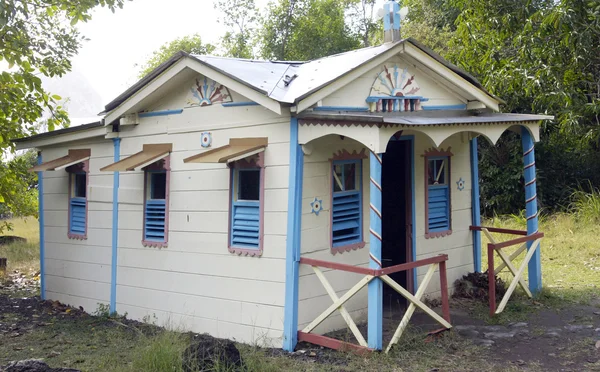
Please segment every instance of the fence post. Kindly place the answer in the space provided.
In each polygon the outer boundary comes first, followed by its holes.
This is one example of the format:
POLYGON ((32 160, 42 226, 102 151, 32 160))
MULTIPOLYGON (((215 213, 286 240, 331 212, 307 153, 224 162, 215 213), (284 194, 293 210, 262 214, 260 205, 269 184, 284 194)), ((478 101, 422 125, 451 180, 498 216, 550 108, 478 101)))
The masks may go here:
POLYGON ((490 317, 494 316, 496 308, 496 291, 495 284, 494 261, 494 245, 490 243, 488 245, 488 288, 489 303, 490 311, 490 317))

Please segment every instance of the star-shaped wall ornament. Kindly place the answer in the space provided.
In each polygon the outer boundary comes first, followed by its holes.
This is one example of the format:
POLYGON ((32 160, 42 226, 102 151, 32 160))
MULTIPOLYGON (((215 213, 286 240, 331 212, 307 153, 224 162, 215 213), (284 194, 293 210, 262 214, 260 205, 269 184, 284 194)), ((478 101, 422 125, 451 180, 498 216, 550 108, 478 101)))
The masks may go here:
POLYGON ((460 192, 461 191, 465 188, 465 182, 462 178, 462 177, 456 182, 457 184, 457 188, 460 192))
POLYGON ((317 217, 322 209, 323 209, 322 204, 322 200, 315 197, 313 201, 309 204, 311 204, 311 213, 313 213, 317 215, 317 217))

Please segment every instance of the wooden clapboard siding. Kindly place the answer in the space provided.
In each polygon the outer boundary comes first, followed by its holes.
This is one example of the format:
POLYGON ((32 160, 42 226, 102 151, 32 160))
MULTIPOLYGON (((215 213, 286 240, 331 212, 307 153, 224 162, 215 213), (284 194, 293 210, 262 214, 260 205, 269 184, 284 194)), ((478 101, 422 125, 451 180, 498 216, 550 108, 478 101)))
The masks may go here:
MULTIPOLYGON (((389 68, 397 65, 400 69, 407 68, 410 74, 414 76, 417 83, 421 89, 414 95, 429 98, 429 101, 423 103, 423 105, 449 105, 462 104, 467 103, 462 98, 447 90, 441 85, 432 79, 430 74, 415 66, 414 62, 408 60, 401 56, 396 56, 387 61, 385 65, 389 68)), ((383 64, 356 79, 343 88, 333 93, 322 100, 323 106, 367 107, 366 99, 376 78, 384 69, 383 64)))
MULTIPOLYGON (((367 243, 364 248, 353 251, 335 254, 331 254, 331 230, 330 226, 331 212, 331 159, 336 152, 343 150, 360 153, 365 147, 349 138, 343 140, 338 136, 329 136, 314 141, 312 153, 304 158, 304 172, 302 203, 302 229, 301 248, 302 256, 321 260, 347 264, 364 266, 368 266, 369 192, 369 159, 362 159, 362 176, 363 238, 367 243), (318 216, 311 211, 311 203, 315 197, 322 200, 323 209, 318 216)), ((299 320, 300 329, 314 319, 331 304, 331 300, 310 266, 300 265, 299 294, 299 320)), ((361 279, 362 276, 337 270, 321 269, 336 292, 341 296, 361 279)), ((364 320, 362 316, 367 307, 367 290, 362 290, 344 306, 356 320, 364 320)), ((345 327, 345 323, 342 318, 334 314, 324 321, 314 332, 321 333, 345 327)), ((364 150, 367 155, 369 150, 364 150)))
POLYGON ((69 177, 65 170, 44 172, 45 260, 46 295, 48 299, 57 300, 75 306, 82 306, 88 312, 96 311, 99 303, 108 304, 110 295, 110 288, 112 217, 112 195, 113 175, 98 171, 100 167, 112 163, 113 149, 112 141, 98 139, 96 140, 81 141, 42 149, 42 158, 46 161, 63 156, 69 149, 90 148, 91 152, 87 192, 87 240, 68 239, 67 234, 68 227, 69 177))

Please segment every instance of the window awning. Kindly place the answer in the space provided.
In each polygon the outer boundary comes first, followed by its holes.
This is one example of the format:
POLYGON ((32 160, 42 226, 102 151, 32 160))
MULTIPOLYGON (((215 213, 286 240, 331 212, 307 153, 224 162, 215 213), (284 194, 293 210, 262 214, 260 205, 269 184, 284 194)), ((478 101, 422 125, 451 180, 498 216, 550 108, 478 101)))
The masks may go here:
POLYGON ((242 159, 264 151, 268 144, 268 137, 262 137, 260 138, 231 138, 228 145, 213 149, 184 159, 184 163, 228 163, 242 159))
POLYGON ((163 144, 144 144, 142 151, 100 169, 100 171, 129 171, 138 170, 142 168, 166 157, 172 150, 172 144, 168 143, 163 144))
POLYGON ((67 155, 63 157, 53 160, 39 164, 28 170, 32 172, 47 171, 52 171, 64 169, 72 165, 77 164, 81 162, 89 159, 91 155, 91 149, 69 149, 67 155))

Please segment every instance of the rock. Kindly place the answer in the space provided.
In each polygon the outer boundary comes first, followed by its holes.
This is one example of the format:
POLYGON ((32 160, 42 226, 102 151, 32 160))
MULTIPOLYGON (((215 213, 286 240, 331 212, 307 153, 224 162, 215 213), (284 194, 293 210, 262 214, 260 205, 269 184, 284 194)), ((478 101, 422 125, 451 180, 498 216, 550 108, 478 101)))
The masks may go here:
POLYGON ((485 332, 496 332, 505 331, 508 329, 506 328, 507 327, 495 325, 497 326, 485 326, 481 327, 481 330, 485 332))
POLYGON ((597 332, 600 332, 600 328, 597 328, 593 331, 597 332))
POLYGON ((185 349, 183 356, 183 370, 187 372, 214 370, 217 365, 219 369, 232 370, 238 370, 242 369, 243 363, 239 351, 233 342, 229 340, 219 339, 206 335, 196 335, 192 344, 185 349))
POLYGON ((488 338, 495 339, 499 339, 512 338, 515 336, 515 332, 486 332, 488 333, 484 333, 484 337, 490 339, 488 338))
POLYGON ((495 344, 495 341, 487 339, 479 339, 475 341, 475 344, 478 345, 488 347, 490 347, 495 344))
POLYGON ((511 328, 523 328, 528 327, 528 323, 526 322, 519 322, 508 325, 511 328))
POLYGON ((596 315, 599 315, 600 317, 600 311, 597 311, 592 314, 596 315))
POLYGON ((568 325, 564 328, 571 332, 576 332, 587 329, 591 329, 594 327, 591 325, 568 325))
POLYGON ((476 326, 472 325, 457 325, 453 327, 455 328, 454 329, 458 331, 465 330, 475 330, 476 328, 476 326))
POLYGON ((595 348, 598 349, 600 349, 600 340, 598 340, 595 344, 595 348))
POLYGON ((479 332, 473 329, 461 329, 463 330, 458 330, 459 335, 469 338, 475 338, 479 337, 479 332))
POLYGON ((81 372, 80 370, 64 368, 53 368, 49 367, 46 363, 41 360, 37 359, 28 359, 30 360, 15 361, 11 362, 7 365, 3 367, 0 367, 0 371, 11 372, 81 372))
POLYGON ((557 332, 552 331, 545 333, 544 336, 550 338, 559 338, 560 336, 561 335, 557 332))

